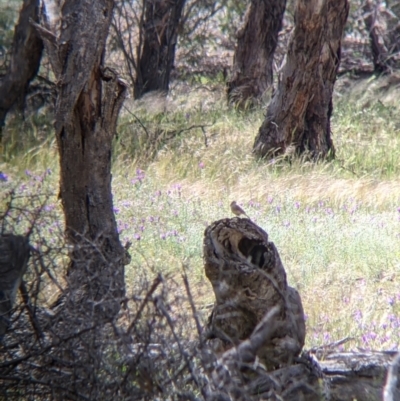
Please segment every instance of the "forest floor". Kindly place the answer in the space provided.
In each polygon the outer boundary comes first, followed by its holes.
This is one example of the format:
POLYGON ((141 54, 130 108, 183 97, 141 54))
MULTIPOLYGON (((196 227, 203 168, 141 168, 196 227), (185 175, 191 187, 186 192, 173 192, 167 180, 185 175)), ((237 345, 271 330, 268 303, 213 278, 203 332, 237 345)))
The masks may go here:
MULTIPOLYGON (((158 271, 176 278, 184 271, 188 274, 197 306, 202 310, 213 301, 213 293, 202 267, 202 245, 204 228, 215 220, 231 216, 229 204, 234 199, 244 208, 253 221, 266 230, 279 251, 291 285, 299 289, 307 318, 307 348, 351 337, 346 348, 385 349, 399 348, 400 339, 400 187, 400 119, 399 86, 388 78, 357 81, 342 77, 336 87, 332 127, 336 158, 329 162, 312 163, 289 156, 267 161, 258 161, 251 155, 252 145, 265 111, 265 104, 252 110, 240 111, 227 107, 222 82, 200 79, 190 85, 182 83, 174 85, 167 99, 157 96, 150 96, 138 102, 127 101, 121 115, 113 158, 113 190, 116 216, 122 242, 131 241, 131 263, 126 269, 127 282, 131 290, 146 276, 150 281, 158 271)), ((60 203, 57 199, 58 189, 58 163, 55 142, 48 116, 43 111, 24 122, 11 122, 5 131, 0 163, 0 186, 2 194, 12 187, 19 193, 28 194, 45 188, 52 193, 47 209, 57 211, 59 218, 52 223, 58 227, 62 219, 60 203)))

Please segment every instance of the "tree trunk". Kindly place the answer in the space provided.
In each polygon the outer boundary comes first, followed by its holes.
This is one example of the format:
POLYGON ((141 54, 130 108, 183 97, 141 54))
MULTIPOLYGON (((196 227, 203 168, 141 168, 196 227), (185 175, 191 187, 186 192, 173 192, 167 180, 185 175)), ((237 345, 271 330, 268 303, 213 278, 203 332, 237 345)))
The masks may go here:
POLYGON ((387 63, 388 51, 386 47, 383 39, 382 34, 379 29, 377 21, 377 5, 374 6, 372 0, 367 0, 363 6, 363 10, 366 14, 364 20, 366 28, 369 34, 372 55, 373 57, 374 71, 377 73, 386 73, 390 72, 390 68, 387 63))
POLYGON ((240 107, 243 107, 253 100, 260 99, 266 90, 272 85, 273 79, 273 58, 278 40, 278 34, 282 26, 282 20, 286 4, 286 0, 251 0, 242 29, 238 32, 233 64, 233 71, 230 79, 227 84, 228 101, 240 107))
POLYGON ((278 87, 268 108, 265 120, 260 128, 253 147, 254 153, 260 157, 280 155, 291 150, 298 154, 305 154, 314 160, 334 155, 334 147, 331 139, 330 120, 332 112, 332 93, 340 61, 342 36, 349 9, 348 0, 312 0, 308 1, 298 0, 295 15, 295 29, 289 45, 285 63, 278 87))
POLYGON ((399 57, 395 55, 399 52, 400 46, 400 28, 399 19, 396 15, 396 13, 391 10, 387 4, 385 5, 380 1, 367 0, 362 8, 365 13, 364 20, 366 28, 369 34, 372 55, 373 57, 374 71, 379 74, 385 74, 390 73, 394 70, 399 68, 399 57))
POLYGON ((305 324, 302 304, 298 292, 287 284, 286 273, 274 244, 268 241, 268 234, 247 218, 235 218, 216 221, 206 229, 204 241, 204 264, 206 275, 212 284, 215 295, 216 302, 208 324, 208 338, 212 340, 214 351, 224 351, 248 338, 266 315, 275 308, 279 309, 268 323, 269 328, 275 327, 269 335, 269 340, 263 341, 258 348, 256 354, 263 363, 270 369, 291 364, 299 354, 304 344, 305 334, 305 324))
POLYGON ((30 255, 30 247, 28 238, 18 235, 4 234, 0 236, 0 343, 9 326, 11 314, 14 304, 16 293, 21 283, 22 278, 26 271, 28 262, 30 255))
POLYGON ((178 26, 181 18, 184 5, 186 0, 144 0, 144 16, 143 21, 140 26, 141 34, 141 39, 138 45, 138 51, 140 54, 134 87, 134 96, 136 100, 141 97, 146 93, 153 91, 160 91, 167 92, 169 88, 170 74, 174 64, 175 50, 178 33, 178 26))
MULTIPOLYGON (((103 53, 112 16, 113 0, 68 0, 63 4, 61 33, 57 39, 49 35, 46 41, 54 71, 59 84, 56 106, 56 134, 60 157, 60 168, 61 172, 60 193, 65 215, 67 237, 73 248, 68 276, 70 287, 85 289, 79 296, 91 302, 95 301, 100 313, 109 316, 115 314, 119 309, 120 299, 125 294, 124 273, 125 251, 120 242, 113 210, 113 203, 111 189, 111 164, 112 140, 115 134, 118 115, 126 93, 126 85, 121 82, 113 71, 103 67, 103 53)), ((43 29, 42 34, 47 35, 43 29)))
POLYGON ((22 8, 19 16, 19 20, 15 28, 11 58, 6 75, 0 80, 0 140, 1 138, 1 130, 4 125, 6 116, 11 107, 19 100, 24 103, 25 96, 29 83, 36 75, 40 65, 43 47, 43 42, 32 25, 30 24, 29 20, 38 21, 40 0, 24 0, 22 8))

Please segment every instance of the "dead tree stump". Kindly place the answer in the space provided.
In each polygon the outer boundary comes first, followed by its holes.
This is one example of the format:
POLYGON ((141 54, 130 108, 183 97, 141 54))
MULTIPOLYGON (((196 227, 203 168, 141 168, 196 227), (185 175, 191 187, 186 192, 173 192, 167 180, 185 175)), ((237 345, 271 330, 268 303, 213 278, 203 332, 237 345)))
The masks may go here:
POLYGON ((22 277, 26 271, 30 253, 30 248, 28 238, 22 236, 9 234, 0 236, 0 341, 8 329, 12 310, 16 295, 16 293, 21 283, 22 277))
POLYGON ((308 401, 351 401, 355 400, 388 401, 399 400, 400 376, 400 355, 392 361, 396 353, 392 351, 335 352, 336 343, 308 351, 299 356, 305 341, 305 321, 300 296, 296 290, 288 286, 285 271, 276 248, 268 239, 268 234, 249 219, 234 218, 216 221, 206 229, 203 248, 205 272, 213 287, 216 301, 207 325, 206 336, 208 343, 217 354, 211 371, 210 400, 223 399, 217 397, 227 396, 236 401, 261 399, 293 401, 301 400, 308 401))
POLYGON ((305 341, 305 324, 302 304, 298 292, 287 284, 286 274, 275 245, 268 240, 268 234, 249 219, 234 218, 216 221, 206 229, 204 241, 204 259, 206 276, 210 280, 215 294, 216 302, 208 323, 207 334, 216 352, 223 352, 247 339, 269 311, 278 306, 278 311, 271 322, 275 329, 258 350, 256 355, 268 370, 292 364, 301 351, 305 341))

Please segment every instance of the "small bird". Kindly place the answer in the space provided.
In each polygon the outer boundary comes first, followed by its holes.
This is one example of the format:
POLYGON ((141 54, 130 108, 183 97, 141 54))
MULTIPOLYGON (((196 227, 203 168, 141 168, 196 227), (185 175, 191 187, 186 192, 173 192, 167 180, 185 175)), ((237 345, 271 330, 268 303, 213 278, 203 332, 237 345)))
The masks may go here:
POLYGON ((236 201, 232 201, 230 205, 232 213, 236 215, 236 216, 245 215, 249 220, 250 218, 245 212, 239 205, 237 205, 236 201))

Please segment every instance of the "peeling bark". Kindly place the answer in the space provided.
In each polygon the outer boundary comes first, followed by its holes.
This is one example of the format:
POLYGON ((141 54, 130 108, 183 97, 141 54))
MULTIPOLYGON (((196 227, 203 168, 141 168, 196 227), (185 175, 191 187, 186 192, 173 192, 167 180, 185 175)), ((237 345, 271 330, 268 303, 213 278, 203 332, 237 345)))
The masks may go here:
POLYGON ((228 101, 237 106, 242 107, 258 99, 259 100, 268 88, 272 85, 273 79, 273 57, 278 41, 278 34, 282 26, 282 20, 286 4, 286 0, 251 0, 242 29, 238 32, 237 41, 234 57, 232 76, 227 84, 228 101))
POLYGON ((56 117, 55 126, 61 166, 60 194, 65 215, 67 237, 73 248, 68 276, 70 286, 83 289, 84 295, 80 294, 79 303, 84 298, 90 303, 96 300, 100 314, 112 315, 118 312, 121 298, 125 292, 124 277, 125 251, 120 242, 114 214, 111 187, 111 163, 112 141, 115 134, 118 115, 126 93, 126 86, 113 71, 103 66, 103 53, 112 16, 113 0, 66 0, 62 8, 62 23, 59 35, 52 34, 44 28, 39 28, 47 46, 54 72, 59 83, 56 107, 56 117))
POLYGON ((331 138, 330 119, 332 112, 332 94, 340 61, 342 36, 349 9, 349 4, 347 0, 311 0, 306 2, 298 1, 295 16, 295 29, 289 45, 284 68, 276 91, 268 107, 266 117, 258 133, 253 146, 254 153, 260 157, 270 157, 292 151, 297 154, 304 154, 315 160, 334 155, 334 148, 331 138))

